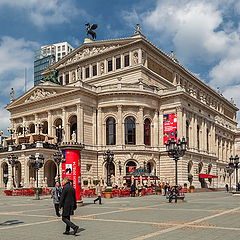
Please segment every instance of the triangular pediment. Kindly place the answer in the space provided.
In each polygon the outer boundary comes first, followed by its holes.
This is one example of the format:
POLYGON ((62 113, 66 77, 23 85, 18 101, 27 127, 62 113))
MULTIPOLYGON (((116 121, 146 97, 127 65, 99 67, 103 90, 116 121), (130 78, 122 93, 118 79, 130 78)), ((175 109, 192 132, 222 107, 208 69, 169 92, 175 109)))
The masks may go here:
POLYGON ((70 86, 64 87, 54 83, 49 82, 45 82, 34 87, 18 98, 16 99, 8 105, 7 105, 6 109, 14 108, 19 106, 42 100, 45 100, 58 95, 64 94, 68 92, 72 92, 72 91, 76 90, 76 87, 68 87, 70 86))
POLYGON ((109 51, 118 49, 119 48, 132 43, 140 40, 142 38, 129 37, 131 38, 115 39, 111 40, 95 41, 91 40, 85 43, 84 43, 77 48, 71 53, 66 56, 54 64, 45 71, 46 74, 50 69, 60 69, 65 66, 73 64, 87 58, 101 54, 109 51))

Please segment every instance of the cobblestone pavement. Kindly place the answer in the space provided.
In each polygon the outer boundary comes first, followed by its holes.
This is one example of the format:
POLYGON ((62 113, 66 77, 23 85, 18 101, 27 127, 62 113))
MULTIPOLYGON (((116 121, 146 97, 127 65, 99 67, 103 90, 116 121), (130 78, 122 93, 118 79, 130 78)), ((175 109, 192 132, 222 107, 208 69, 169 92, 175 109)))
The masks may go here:
MULTIPOLYGON (((81 227, 76 237, 80 239, 89 240, 142 240, 146 239, 153 240, 177 240, 181 239, 192 240, 203 239, 234 240, 239 239, 240 233, 240 196, 232 196, 231 194, 222 192, 209 192, 207 193, 200 193, 186 194, 186 202, 180 200, 177 204, 173 203, 168 203, 163 196, 148 196, 136 198, 116 198, 107 200, 103 199, 103 205, 93 204, 93 199, 84 199, 84 206, 78 208, 72 220, 81 227)), ((33 200, 33 197, 14 197, 0 196, 0 240, 22 240, 29 239, 40 240, 71 239, 75 236, 66 236, 61 233, 66 229, 60 218, 55 217, 51 199, 48 196, 40 200, 33 200)))

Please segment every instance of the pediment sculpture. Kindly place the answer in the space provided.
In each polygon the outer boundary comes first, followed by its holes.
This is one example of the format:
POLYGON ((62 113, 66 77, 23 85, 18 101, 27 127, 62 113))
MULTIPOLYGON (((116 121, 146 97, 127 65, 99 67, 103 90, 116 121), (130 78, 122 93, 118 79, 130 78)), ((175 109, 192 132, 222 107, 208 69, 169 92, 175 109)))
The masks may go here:
MULTIPOLYGON (((118 45, 113 45, 98 47, 88 47, 84 49, 83 50, 76 53, 75 56, 72 57, 68 59, 65 63, 67 65, 78 61, 84 58, 98 54, 111 49, 116 48, 120 46, 120 44, 116 44, 118 45)), ((62 66, 64 66, 64 64, 59 65, 62 66)))
POLYGON ((25 102, 29 102, 38 100, 43 99, 52 95, 55 95, 56 93, 56 91, 47 91, 44 89, 38 89, 34 91, 31 96, 26 99, 25 102))

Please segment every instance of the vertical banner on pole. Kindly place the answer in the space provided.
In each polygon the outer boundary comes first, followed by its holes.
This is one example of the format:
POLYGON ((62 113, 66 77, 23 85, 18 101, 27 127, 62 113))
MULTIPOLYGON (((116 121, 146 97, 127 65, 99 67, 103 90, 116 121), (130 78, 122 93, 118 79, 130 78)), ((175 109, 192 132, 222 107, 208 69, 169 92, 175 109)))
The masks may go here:
POLYGON ((166 144, 168 140, 172 139, 173 138, 177 143, 177 114, 173 113, 169 114, 167 114, 163 115, 163 129, 164 139, 163 137, 164 144, 166 144))
POLYGON ((62 177, 69 177, 73 182, 73 187, 75 188, 76 192, 76 200, 78 201, 82 201, 81 192, 81 167, 80 150, 68 149, 64 150, 62 151, 64 151, 65 161, 62 165, 62 177))

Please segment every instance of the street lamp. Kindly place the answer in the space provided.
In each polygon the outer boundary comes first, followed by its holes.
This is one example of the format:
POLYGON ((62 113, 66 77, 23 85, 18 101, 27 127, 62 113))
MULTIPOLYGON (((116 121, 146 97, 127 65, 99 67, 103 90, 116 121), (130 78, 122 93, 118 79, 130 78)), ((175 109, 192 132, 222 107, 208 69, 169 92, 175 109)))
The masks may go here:
POLYGON ((63 161, 62 156, 62 152, 58 151, 59 152, 55 152, 53 155, 53 158, 56 164, 57 164, 58 172, 58 181, 60 184, 60 172, 59 167, 60 163, 64 162, 63 161))
POLYGON ((237 154, 234 158, 231 154, 231 157, 228 159, 230 160, 229 167, 233 169, 236 169, 236 191, 240 190, 239 189, 238 182, 238 168, 240 167, 239 164, 239 158, 237 154))
POLYGON ((118 162, 119 168, 119 172, 121 177, 122 166, 121 165, 121 161, 118 162))
POLYGON ((38 154, 34 155, 30 155, 29 160, 30 158, 30 163, 32 166, 36 171, 36 181, 37 185, 36 194, 36 200, 39 200, 40 199, 39 195, 38 184, 38 170, 43 167, 44 162, 44 158, 43 154, 38 154))
POLYGON ((111 181, 110 168, 110 164, 113 162, 114 156, 113 152, 108 149, 108 150, 103 153, 103 157, 107 164, 107 186, 111 186, 111 181))
POLYGON ((13 145, 13 135, 15 131, 14 129, 9 127, 8 129, 7 127, 8 132, 10 133, 11 139, 10 145, 13 145))
POLYGON ((58 125, 60 126, 56 126, 56 128, 57 142, 60 143, 62 141, 63 129, 62 125, 58 125))
POLYGON ((12 153, 8 156, 8 163, 11 165, 12 169, 12 177, 13 187, 16 187, 14 177, 14 166, 17 164, 18 160, 18 156, 17 156, 12 153))
POLYGON ((181 139, 183 140, 179 139, 178 142, 173 139, 173 138, 166 143, 166 147, 168 154, 168 156, 174 159, 175 161, 175 181, 176 187, 178 184, 177 167, 177 163, 180 157, 183 157, 186 151, 187 142, 186 141, 184 137, 181 139))
POLYGON ((231 176, 234 171, 234 169, 230 166, 230 162, 226 167, 226 170, 229 175, 229 180, 230 188, 230 192, 232 188, 231 185, 231 176))

